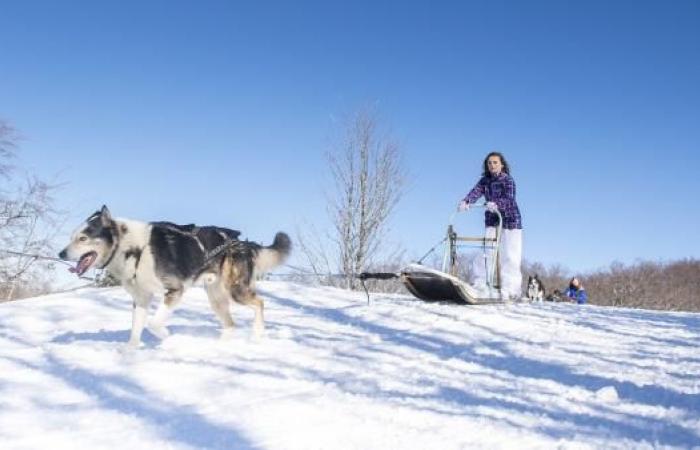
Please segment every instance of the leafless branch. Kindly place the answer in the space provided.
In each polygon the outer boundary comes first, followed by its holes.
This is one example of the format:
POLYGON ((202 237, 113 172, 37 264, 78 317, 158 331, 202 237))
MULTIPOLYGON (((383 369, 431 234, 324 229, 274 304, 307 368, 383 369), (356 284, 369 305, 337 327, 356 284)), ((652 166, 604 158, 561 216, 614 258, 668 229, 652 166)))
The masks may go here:
MULTIPOLYGON (((335 257, 317 255, 308 258, 311 265, 311 259, 322 259, 327 263, 335 259, 336 270, 344 275, 341 285, 352 290, 358 287, 356 275, 376 264, 375 258, 382 252, 388 220, 402 196, 406 180, 405 171, 401 162, 398 144, 388 136, 381 133, 377 115, 371 109, 364 109, 355 114, 345 122, 339 139, 326 154, 326 158, 332 182, 332 192, 327 198, 327 210, 332 226, 329 240, 335 251, 335 257)), ((312 248, 308 238, 300 237, 304 244, 301 248, 304 253, 319 252, 319 247, 312 248)))

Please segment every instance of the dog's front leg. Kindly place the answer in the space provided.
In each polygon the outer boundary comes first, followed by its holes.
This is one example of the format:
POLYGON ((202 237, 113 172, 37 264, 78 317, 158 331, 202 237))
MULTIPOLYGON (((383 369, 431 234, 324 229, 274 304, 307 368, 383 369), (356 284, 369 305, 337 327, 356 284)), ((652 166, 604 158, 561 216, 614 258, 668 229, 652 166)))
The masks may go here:
POLYGON ((132 317, 132 325, 130 338, 127 344, 129 348, 136 348, 140 346, 141 342, 141 335, 146 324, 148 308, 151 296, 141 295, 134 297, 132 317))
POLYGON ((182 298, 183 288, 179 288, 175 289, 169 289, 166 293, 163 302, 158 307, 152 319, 149 321, 148 328, 154 335, 160 339, 164 339, 169 336, 169 332, 165 325, 167 320, 180 302, 182 298))

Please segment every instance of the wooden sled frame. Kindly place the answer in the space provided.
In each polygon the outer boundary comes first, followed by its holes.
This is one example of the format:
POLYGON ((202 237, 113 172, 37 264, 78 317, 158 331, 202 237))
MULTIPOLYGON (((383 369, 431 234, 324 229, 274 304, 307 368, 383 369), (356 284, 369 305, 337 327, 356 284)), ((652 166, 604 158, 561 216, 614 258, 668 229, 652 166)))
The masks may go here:
MULTIPOLYGON (((458 236, 454 229, 453 223, 456 213, 451 216, 448 228, 443 259, 442 272, 419 264, 411 264, 400 272, 400 279, 407 289, 417 298, 427 301, 447 301, 470 305, 498 303, 502 302, 500 294, 499 257, 499 248, 502 229, 502 217, 499 211, 496 211, 499 221, 495 237, 478 237, 458 236), (485 252, 489 250, 493 252, 492 266, 487 268, 487 293, 480 292, 456 276, 457 250, 458 242, 473 242, 480 243, 485 252)), ((472 205, 477 206, 484 207, 486 205, 472 205)))

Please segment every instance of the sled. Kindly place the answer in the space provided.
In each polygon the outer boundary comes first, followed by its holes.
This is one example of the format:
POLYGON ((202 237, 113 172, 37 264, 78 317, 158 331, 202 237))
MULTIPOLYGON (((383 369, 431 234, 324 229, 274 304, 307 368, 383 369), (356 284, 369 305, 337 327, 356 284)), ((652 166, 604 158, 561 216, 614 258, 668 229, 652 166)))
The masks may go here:
POLYGON ((401 272, 399 278, 410 293, 419 299, 431 302, 450 302, 473 305, 499 303, 501 302, 500 295, 496 291, 493 296, 485 296, 470 285, 457 277, 419 264, 411 264, 401 272))
MULTIPOLYGON (((412 295, 421 300, 432 302, 449 302, 470 305, 501 303, 499 283, 500 278, 499 273, 498 255, 502 226, 502 217, 500 212, 496 211, 499 220, 495 237, 483 237, 460 236, 455 232, 453 224, 456 213, 451 216, 447 231, 447 235, 438 245, 445 242, 442 270, 437 270, 423 265, 422 262, 435 248, 431 250, 417 262, 409 265, 397 274, 389 273, 361 273, 360 278, 364 283, 364 279, 381 279, 398 278, 412 295), (457 270, 457 251, 459 247, 465 246, 463 242, 475 244, 484 251, 484 257, 489 250, 493 255, 491 267, 486 267, 486 291, 482 292, 476 289, 465 281, 456 276, 457 270)), ((485 205, 472 205, 472 207, 485 207, 485 205)))

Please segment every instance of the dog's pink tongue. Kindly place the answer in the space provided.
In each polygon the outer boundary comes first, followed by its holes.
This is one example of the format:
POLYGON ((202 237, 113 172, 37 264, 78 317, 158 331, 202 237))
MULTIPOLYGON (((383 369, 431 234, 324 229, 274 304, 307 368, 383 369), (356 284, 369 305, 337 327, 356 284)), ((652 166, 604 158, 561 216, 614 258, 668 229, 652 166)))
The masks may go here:
POLYGON ((76 264, 76 266, 68 269, 73 273, 75 273, 79 276, 83 275, 90 265, 93 259, 91 255, 87 255, 82 257, 76 264))
POLYGON ((84 271, 83 267, 84 263, 84 260, 82 259, 78 261, 74 267, 69 267, 69 271, 78 275, 79 277, 84 271))

